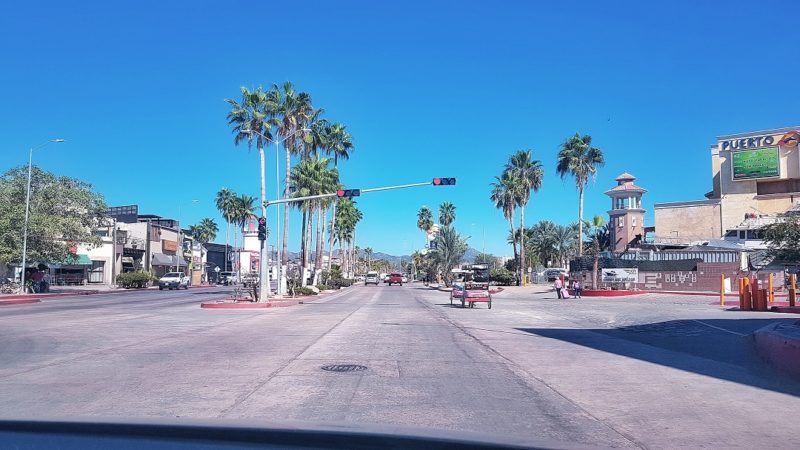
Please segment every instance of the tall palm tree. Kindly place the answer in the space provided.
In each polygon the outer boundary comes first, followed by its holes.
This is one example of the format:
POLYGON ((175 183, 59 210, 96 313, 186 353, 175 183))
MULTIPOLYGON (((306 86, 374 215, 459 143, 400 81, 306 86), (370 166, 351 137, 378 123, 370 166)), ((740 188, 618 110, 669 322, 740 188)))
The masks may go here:
POLYGON ((417 216, 417 227, 426 234, 426 247, 427 245, 427 234, 433 226, 433 218, 431 210, 426 206, 422 206, 419 210, 417 216))
POLYGON ((557 165, 556 170, 563 180, 568 174, 574 176, 579 195, 578 222, 577 236, 579 257, 583 254, 583 210, 584 190, 589 178, 594 179, 598 168, 604 166, 604 157, 601 150, 591 146, 591 136, 577 133, 565 141, 561 146, 557 158, 557 165))
MULTIPOLYGON (((347 160, 354 147, 352 141, 352 137, 346 130, 346 126, 340 123, 334 123, 325 127, 324 134, 325 153, 334 158, 334 168, 338 168, 338 162, 339 158, 347 160)), ((331 267, 334 236, 335 231, 337 202, 332 202, 331 210, 330 233, 328 253, 329 258, 328 271, 331 267)))
MULTIPOLYGON (((538 192, 542 185, 542 181, 544 176, 544 172, 540 161, 532 159, 532 150, 520 150, 511 156, 505 167, 505 170, 513 180, 514 191, 514 197, 516 205, 520 207, 520 229, 524 230, 524 216, 525 208, 530 198, 531 190, 538 192)), ((520 243, 520 255, 519 274, 520 280, 524 280, 525 272, 525 245, 524 241, 525 233, 522 233, 520 243)))
MULTIPOLYGON (((196 242, 200 244, 200 257, 202 262, 204 253, 206 250, 205 246, 216 238, 218 231, 218 227, 212 218, 203 218, 198 224, 189 226, 189 234, 196 242)), ((205 279, 205 267, 203 267, 201 276, 205 279)))
MULTIPOLYGON (((514 194, 514 178, 509 172, 504 171, 502 175, 495 178, 495 182, 492 183, 491 199, 495 207, 503 211, 503 215, 509 223, 510 233, 513 237, 515 234, 515 229, 513 221, 515 214, 516 206, 514 194)), ((511 239, 513 249, 514 259, 518 263, 517 239, 511 239)))
MULTIPOLYGON (((234 224, 239 235, 234 234, 234 241, 236 242, 237 237, 241 235, 241 247, 244 243, 244 226, 251 217, 255 215, 254 210, 254 203, 256 202, 256 198, 245 194, 239 196, 234 198, 233 201, 231 216, 231 223, 234 224)), ((239 267, 237 272, 241 273, 241 253, 240 251, 237 264, 239 267)))
POLYGON ((233 204, 236 194, 231 190, 227 188, 223 188, 217 192, 215 200, 215 205, 225 220, 227 225, 226 236, 225 259, 225 270, 228 271, 228 250, 230 234, 230 225, 232 221, 233 204))
POLYGON ((441 225, 445 227, 450 226, 454 222, 455 218, 455 213, 456 207, 450 202, 444 202, 440 204, 439 211, 439 221, 441 225))
POLYGON ((367 246, 364 250, 366 260, 367 270, 371 270, 371 259, 374 252, 372 248, 367 246))
POLYGON ((452 280, 452 269, 456 267, 461 261, 467 249, 467 242, 457 233, 453 227, 447 226, 443 226, 439 231, 435 239, 436 244, 433 253, 434 257, 437 261, 442 272, 446 285, 449 286, 452 280))
POLYGON ((604 217, 596 214, 588 224, 589 232, 592 242, 593 247, 592 251, 593 255, 592 284, 592 289, 597 289, 597 277, 601 247, 602 231, 604 228, 605 222, 604 217))
MULTIPOLYGON (((304 128, 308 122, 313 111, 310 97, 307 93, 295 91, 291 82, 287 81, 282 86, 274 85, 270 88, 268 95, 272 119, 271 123, 276 127, 276 133, 284 139, 284 143, 286 167, 286 175, 284 190, 284 198, 290 198, 290 186, 289 175, 291 171, 291 156, 302 152, 303 138, 298 131, 304 128)), ((284 219, 282 253, 282 265, 288 265, 288 244, 289 206, 284 204, 284 219)))

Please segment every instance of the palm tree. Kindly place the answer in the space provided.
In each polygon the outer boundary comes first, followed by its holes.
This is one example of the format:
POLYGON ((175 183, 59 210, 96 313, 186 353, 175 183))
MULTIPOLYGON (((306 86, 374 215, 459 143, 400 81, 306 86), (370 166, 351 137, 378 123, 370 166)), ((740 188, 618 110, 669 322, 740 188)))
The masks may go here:
MULTIPOLYGON (((298 131, 304 128, 308 122, 313 111, 310 97, 307 93, 295 91, 292 83, 287 81, 281 86, 273 85, 268 92, 268 99, 270 107, 271 122, 276 128, 276 133, 284 139, 284 146, 286 154, 286 170, 287 176, 285 180, 284 198, 288 198, 290 194, 290 181, 288 176, 291 172, 291 156, 302 152, 301 146, 304 140, 298 131)), ((288 265, 288 239, 289 211, 288 205, 284 205, 284 221, 282 251, 282 265, 288 265)))
POLYGON ((571 224, 569 225, 557 225, 553 234, 552 235, 554 249, 558 259, 560 267, 566 267, 569 259, 575 247, 576 240, 577 241, 575 232, 577 229, 577 224, 571 224))
MULTIPOLYGON (((544 173, 540 160, 532 160, 531 150, 520 150, 511 156, 508 163, 506 164, 505 169, 513 180, 512 184, 514 195, 515 204, 520 207, 520 229, 525 229, 524 222, 524 216, 525 208, 530 198, 530 193, 532 189, 535 193, 541 188, 544 173)), ((519 274, 520 280, 524 280, 525 269, 525 246, 524 241, 525 233, 522 233, 520 243, 520 255, 519 274)))
MULTIPOLYGON (((334 123, 324 129, 324 136, 325 150, 327 154, 333 156, 334 160, 334 168, 338 168, 338 162, 339 158, 347 160, 354 147, 352 141, 352 137, 346 130, 346 126, 340 123, 334 123)), ((337 202, 332 202, 331 210, 330 233, 328 253, 329 259, 328 271, 331 267, 333 246, 336 220, 336 212, 337 202)))
POLYGON ((435 250, 432 252, 444 277, 445 283, 448 287, 452 279, 452 269, 458 265, 463 257, 467 249, 466 241, 457 233, 453 227, 448 226, 444 226, 439 231, 435 240, 435 250))
POLYGON ((357 223, 361 220, 363 216, 351 199, 343 198, 338 200, 339 206, 338 205, 339 213, 337 214, 336 235, 335 239, 340 244, 339 252, 342 259, 343 272, 348 273, 351 271, 351 257, 352 251, 348 247, 352 247, 355 236, 355 230, 357 223))
POLYGON ((578 256, 583 255, 583 209, 584 189, 590 177, 594 179, 598 168, 604 165, 604 157, 601 150, 591 146, 591 136, 577 133, 562 144, 557 157, 557 165, 556 170, 563 180, 568 174, 574 176, 579 195, 578 226, 578 256))
POLYGON ((230 231, 230 225, 232 220, 233 204, 236 194, 231 190, 227 188, 223 188, 216 194, 215 205, 225 220, 227 225, 226 236, 225 259, 225 270, 228 271, 228 250, 230 231))
MULTIPOLYGON (((506 171, 499 177, 495 177, 496 181, 491 184, 492 188, 491 199, 495 207, 503 211, 503 214, 509 224, 511 236, 515 236, 514 225, 513 221, 515 213, 516 206, 514 194, 514 179, 512 175, 506 171)), ((511 239, 514 256, 514 260, 518 262, 517 239, 511 239)))
POLYGON ((417 216, 417 227, 426 234, 426 247, 427 245, 427 234, 433 226, 433 222, 432 213, 430 209, 426 206, 422 206, 419 210, 417 216))
POLYGON ((450 202, 443 202, 439 208, 439 221, 441 225, 446 227, 451 225, 455 219, 455 206, 450 202))
POLYGON ((364 250, 366 261, 367 267, 367 271, 371 270, 371 258, 374 252, 372 248, 367 246, 364 250))
POLYGON ((603 217, 596 214, 588 224, 589 234, 592 240, 593 248, 593 258, 592 281, 592 288, 597 290, 597 277, 599 262, 599 257, 601 250, 602 229, 604 229, 605 221, 603 217))
MULTIPOLYGON (((210 218, 204 218, 196 225, 191 225, 189 228, 189 234, 194 240, 200 244, 200 249, 201 253, 200 257, 202 262, 204 252, 206 251, 205 247, 207 244, 215 239, 218 232, 218 225, 210 218)), ((204 267, 201 276, 206 277, 205 269, 204 267)))
MULTIPOLYGON (((234 198, 231 213, 231 223, 235 225, 238 232, 241 233, 241 244, 243 247, 244 241, 244 227, 247 222, 254 215, 254 203, 256 202, 256 198, 245 194, 239 196, 234 198)), ((241 275, 241 249, 239 255, 237 265, 239 266, 238 271, 241 275)), ((236 243, 237 235, 234 233, 234 239, 236 243)))

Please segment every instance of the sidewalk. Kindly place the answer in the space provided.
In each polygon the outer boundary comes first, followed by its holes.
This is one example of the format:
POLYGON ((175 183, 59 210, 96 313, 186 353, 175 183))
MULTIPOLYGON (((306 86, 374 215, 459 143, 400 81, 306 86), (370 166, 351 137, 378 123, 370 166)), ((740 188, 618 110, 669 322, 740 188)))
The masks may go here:
MULTIPOLYGON (((85 285, 81 286, 58 286, 51 288, 50 292, 44 293, 14 294, 0 294, 0 306, 4 305, 28 303, 34 303, 44 299, 99 294, 116 293, 139 292, 158 289, 158 285, 144 288, 129 289, 106 285, 85 285)), ((204 289, 217 287, 217 285, 210 285, 205 285, 193 286, 189 289, 204 289)))

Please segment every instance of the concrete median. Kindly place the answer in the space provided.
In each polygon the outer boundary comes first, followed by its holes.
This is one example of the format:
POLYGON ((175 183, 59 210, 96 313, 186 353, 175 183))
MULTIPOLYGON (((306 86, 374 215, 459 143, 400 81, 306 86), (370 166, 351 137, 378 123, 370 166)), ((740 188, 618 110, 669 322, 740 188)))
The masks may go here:
POLYGON ((769 325, 754 332, 753 336, 756 350, 761 357, 769 363, 778 369, 789 374, 794 377, 800 378, 800 321, 792 322, 780 322, 769 325))

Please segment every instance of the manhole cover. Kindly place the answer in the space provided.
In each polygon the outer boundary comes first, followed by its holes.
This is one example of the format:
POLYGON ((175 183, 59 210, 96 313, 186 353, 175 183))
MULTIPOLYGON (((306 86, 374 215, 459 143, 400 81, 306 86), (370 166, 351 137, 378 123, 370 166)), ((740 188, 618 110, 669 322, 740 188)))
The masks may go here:
POLYGON ((343 373, 344 372, 354 372, 363 371, 368 368, 365 366, 353 364, 332 364, 330 365, 321 366, 322 370, 326 371, 343 373))

